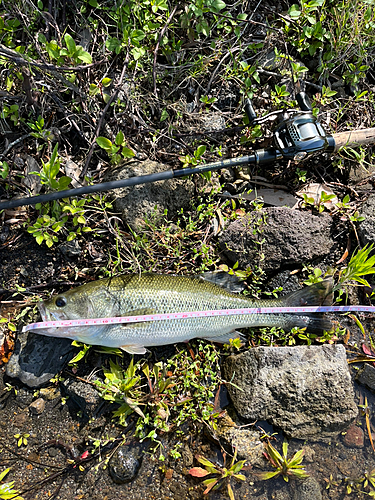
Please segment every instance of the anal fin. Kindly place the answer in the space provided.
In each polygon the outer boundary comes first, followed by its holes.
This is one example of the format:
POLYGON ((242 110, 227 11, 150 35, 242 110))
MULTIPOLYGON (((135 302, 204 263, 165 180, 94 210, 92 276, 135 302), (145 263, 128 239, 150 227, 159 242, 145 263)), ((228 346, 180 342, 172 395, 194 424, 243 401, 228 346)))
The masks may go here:
POLYGON ((245 336, 239 332, 235 330, 234 331, 220 335, 213 337, 201 337, 208 341, 214 342, 222 344, 226 344, 229 343, 230 339, 234 339, 239 338, 242 340, 245 340, 245 336))

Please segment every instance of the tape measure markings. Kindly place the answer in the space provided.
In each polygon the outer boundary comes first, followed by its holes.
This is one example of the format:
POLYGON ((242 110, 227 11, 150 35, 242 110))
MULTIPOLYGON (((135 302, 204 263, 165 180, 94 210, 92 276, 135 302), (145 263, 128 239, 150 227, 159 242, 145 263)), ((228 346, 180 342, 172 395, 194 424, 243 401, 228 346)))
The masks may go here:
POLYGON ((261 307, 255 308, 233 309, 198 311, 194 311, 136 316, 131 316, 87 319, 65 320, 32 323, 23 327, 23 332, 37 329, 100 325, 143 322, 207 317, 255 314, 275 314, 298 313, 342 312, 347 312, 351 311, 362 312, 375 312, 375 306, 362 306, 355 305, 351 306, 316 306, 294 307, 261 307))

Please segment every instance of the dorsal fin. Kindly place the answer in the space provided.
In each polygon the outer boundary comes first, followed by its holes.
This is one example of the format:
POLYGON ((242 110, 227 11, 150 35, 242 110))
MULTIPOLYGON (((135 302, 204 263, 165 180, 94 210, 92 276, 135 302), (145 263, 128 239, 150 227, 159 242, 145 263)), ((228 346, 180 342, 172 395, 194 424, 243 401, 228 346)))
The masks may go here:
POLYGON ((202 280, 208 281, 225 289, 231 292, 238 293, 244 290, 245 287, 243 283, 240 278, 234 275, 229 274, 223 271, 215 271, 213 272, 206 272, 199 276, 202 280))

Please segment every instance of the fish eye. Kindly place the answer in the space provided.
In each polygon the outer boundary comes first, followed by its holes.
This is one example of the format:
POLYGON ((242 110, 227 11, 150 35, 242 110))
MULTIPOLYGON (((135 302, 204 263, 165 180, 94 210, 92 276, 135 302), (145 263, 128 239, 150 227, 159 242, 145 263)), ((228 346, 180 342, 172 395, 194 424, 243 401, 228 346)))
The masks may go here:
POLYGON ((63 297, 58 297, 55 302, 56 306, 59 307, 64 307, 67 303, 66 299, 63 297))

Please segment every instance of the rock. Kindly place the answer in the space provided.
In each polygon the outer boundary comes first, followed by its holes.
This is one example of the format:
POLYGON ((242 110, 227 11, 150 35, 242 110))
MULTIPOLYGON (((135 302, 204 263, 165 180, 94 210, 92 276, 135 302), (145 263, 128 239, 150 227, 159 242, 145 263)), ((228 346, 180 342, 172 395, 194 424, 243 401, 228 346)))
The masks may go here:
POLYGON ((39 415, 42 414, 45 408, 45 400, 42 398, 38 398, 29 405, 29 409, 31 414, 35 415, 39 415))
POLYGON ((368 363, 364 363, 364 365, 358 372, 356 376, 356 381, 364 385, 365 385, 371 390, 375 391, 375 367, 371 365, 368 363))
POLYGON ((238 261, 239 267, 245 269, 250 266, 260 265, 264 271, 275 271, 286 266, 295 265, 300 265, 305 262, 315 259, 322 259, 331 253, 335 244, 330 235, 332 224, 330 215, 322 214, 318 216, 285 207, 269 207, 240 218, 233 222, 224 230, 219 239, 220 246, 224 254, 233 265, 238 261), (259 243, 264 240, 261 247, 259 243))
POLYGON ((238 355, 233 355, 227 358, 223 367, 224 379, 233 381, 236 386, 228 384, 228 390, 237 411, 241 417, 252 421, 265 420, 283 430, 287 436, 298 439, 331 437, 347 428, 359 412, 354 400, 354 393, 344 346, 340 345, 323 345, 321 346, 272 347, 257 347, 238 355))
POLYGON ((358 228, 358 235, 363 245, 368 244, 375 243, 375 196, 373 193, 363 205, 360 212, 361 216, 365 217, 365 220, 359 223, 358 228))
POLYGON ((56 338, 39 335, 29 332, 20 334, 19 333, 16 343, 15 349, 6 368, 6 372, 9 377, 17 378, 29 387, 37 388, 47 383, 58 373, 62 370, 65 366, 78 352, 79 348, 71 346, 71 340, 64 338, 56 338))
MULTIPOLYGON (((170 214, 174 214, 181 209, 188 209, 194 193, 194 183, 190 178, 181 180, 175 179, 168 180, 117 189, 113 191, 114 195, 114 207, 116 211, 120 212, 123 220, 136 231, 145 226, 145 218, 150 220, 163 218, 165 210, 170 214)), ((133 161, 119 167, 110 175, 110 180, 116 180, 166 171, 166 166, 162 164, 148 160, 144 161, 133 161)))
POLYGON ((121 484, 130 482, 134 480, 141 466, 143 457, 142 450, 143 452, 144 446, 140 443, 135 443, 119 447, 109 462, 109 472, 114 482, 121 484))
POLYGON ((304 480, 300 481, 296 480, 293 484, 294 488, 293 489, 293 493, 292 500, 322 500, 322 496, 319 484, 317 480, 313 477, 310 477, 304 480))
POLYGON ((255 430, 244 428, 239 428, 228 415, 227 415, 218 421, 218 428, 216 431, 216 436, 220 441, 220 443, 229 445, 230 449, 237 448, 237 456, 238 460, 245 460, 252 465, 263 467, 267 464, 263 454, 264 450, 264 443, 260 440, 261 436, 261 432, 255 430))
POLYGON ((77 240, 73 240, 68 242, 68 241, 63 243, 58 246, 58 248, 63 255, 68 258, 75 258, 80 256, 82 252, 82 250, 77 240))
POLYGON ((342 440, 343 440, 344 445, 350 448, 363 448, 364 444, 364 432, 362 428, 354 424, 352 424, 343 436, 342 440))

